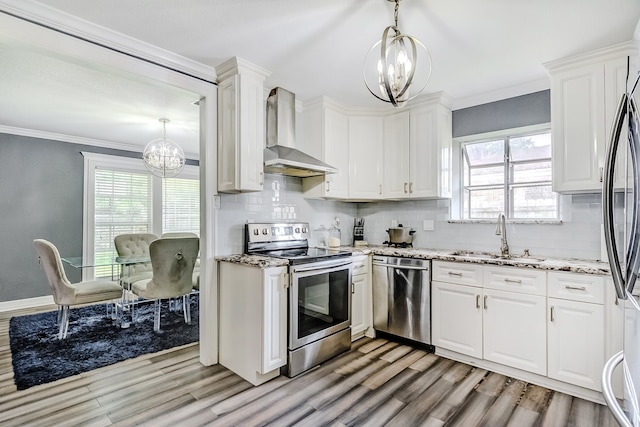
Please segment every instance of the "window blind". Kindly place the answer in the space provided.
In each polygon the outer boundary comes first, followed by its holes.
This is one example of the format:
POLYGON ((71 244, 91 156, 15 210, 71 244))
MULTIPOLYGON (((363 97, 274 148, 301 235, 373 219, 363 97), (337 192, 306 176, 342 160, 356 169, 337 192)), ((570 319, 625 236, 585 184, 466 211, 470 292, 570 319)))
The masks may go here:
POLYGON ((162 205, 163 219, 163 233, 168 232, 192 232, 199 235, 200 227, 199 180, 187 178, 170 178, 163 180, 163 201, 162 205))

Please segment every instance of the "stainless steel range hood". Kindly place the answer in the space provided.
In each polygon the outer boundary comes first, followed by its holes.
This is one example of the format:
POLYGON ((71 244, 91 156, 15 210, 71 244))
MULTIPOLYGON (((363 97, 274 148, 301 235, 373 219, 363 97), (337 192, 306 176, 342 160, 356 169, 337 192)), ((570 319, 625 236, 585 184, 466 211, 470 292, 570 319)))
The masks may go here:
POLYGON ((266 121, 267 147, 264 152, 264 172, 299 177, 308 177, 336 173, 338 170, 311 156, 300 151, 295 148, 295 94, 276 86, 270 93, 267 99, 266 121))

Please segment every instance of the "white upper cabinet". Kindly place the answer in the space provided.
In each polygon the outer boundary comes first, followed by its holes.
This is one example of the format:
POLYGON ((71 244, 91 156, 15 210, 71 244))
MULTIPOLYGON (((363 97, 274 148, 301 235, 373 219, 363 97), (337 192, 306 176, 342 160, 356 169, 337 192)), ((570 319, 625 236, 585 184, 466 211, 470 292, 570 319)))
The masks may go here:
POLYGON ((320 159, 332 167, 338 169, 338 173, 302 179, 304 196, 308 198, 320 198, 347 199, 349 195, 349 117, 341 108, 327 98, 323 98, 319 101, 305 107, 302 117, 303 134, 301 139, 304 144, 303 151, 320 159))
POLYGON ((234 57, 215 68, 218 78, 218 191, 225 192, 262 191, 264 179, 263 158, 265 143, 264 123, 265 107, 263 81, 270 72, 239 58, 234 57))
MULTIPOLYGON (((627 57, 630 57, 630 79, 633 80, 637 69, 637 46, 634 41, 594 52, 545 64, 551 75, 551 112, 553 143, 553 190, 562 193, 573 193, 601 191, 603 169, 607 145, 615 112, 620 95, 626 91, 627 57)), ((619 175, 618 180, 623 179, 623 175, 619 175)))
POLYGON ((423 98, 409 110, 385 117, 384 144, 384 199, 421 198, 451 198, 451 145, 452 137, 451 112, 447 98, 444 94, 440 93, 423 98))
POLYGON ((349 147, 348 151, 349 163, 349 199, 354 200, 372 200, 383 199, 383 167, 382 165, 384 136, 383 131, 384 124, 382 116, 364 115, 351 115, 349 119, 349 147))

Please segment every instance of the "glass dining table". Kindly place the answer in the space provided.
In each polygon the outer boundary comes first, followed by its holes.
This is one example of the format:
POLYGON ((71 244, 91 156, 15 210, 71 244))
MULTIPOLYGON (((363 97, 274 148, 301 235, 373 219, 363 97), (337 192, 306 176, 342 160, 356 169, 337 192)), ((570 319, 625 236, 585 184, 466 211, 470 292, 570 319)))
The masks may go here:
MULTIPOLYGON (((112 257, 100 257, 102 258, 77 256, 67 257, 61 257, 62 262, 76 269, 101 268, 111 268, 111 280, 119 282, 122 277, 127 274, 127 269, 131 266, 137 264, 150 262, 150 255, 145 256, 138 256, 124 257, 120 256, 112 257)), ((123 287, 123 292, 121 300, 115 304, 114 317, 119 326, 123 328, 128 328, 133 320, 133 313, 136 305, 139 301, 139 298, 123 287), (122 315, 118 315, 119 311, 122 315)))

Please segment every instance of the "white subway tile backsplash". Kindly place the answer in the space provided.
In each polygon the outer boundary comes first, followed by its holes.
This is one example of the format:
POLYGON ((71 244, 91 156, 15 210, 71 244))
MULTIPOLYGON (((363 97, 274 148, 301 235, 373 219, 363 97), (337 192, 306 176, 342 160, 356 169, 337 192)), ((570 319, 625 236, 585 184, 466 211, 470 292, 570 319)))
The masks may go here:
MULTIPOLYGON (((482 251, 499 251, 500 237, 495 235, 495 224, 449 223, 450 200, 445 200, 357 203, 308 199, 303 198, 302 179, 275 175, 266 175, 264 190, 260 193, 254 193, 221 195, 221 207, 218 214, 217 254, 239 253, 243 251, 244 225, 247 221, 309 221, 312 231, 322 225, 328 228, 339 218, 343 244, 352 244, 353 217, 365 217, 364 238, 371 244, 380 244, 388 239, 387 231, 392 220, 415 229, 414 246, 438 249, 462 249, 482 251), (422 225, 425 219, 434 220, 434 231, 423 231, 422 225)), ((600 227, 602 219, 600 194, 586 194, 562 197, 561 205, 563 222, 559 224, 507 224, 507 235, 511 253, 521 253, 528 248, 532 255, 593 259, 599 259, 601 255, 600 227)), ((312 233, 312 244, 316 242, 312 233)))

